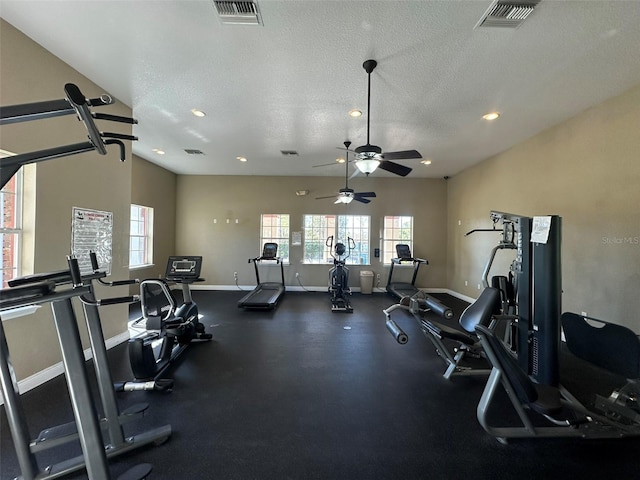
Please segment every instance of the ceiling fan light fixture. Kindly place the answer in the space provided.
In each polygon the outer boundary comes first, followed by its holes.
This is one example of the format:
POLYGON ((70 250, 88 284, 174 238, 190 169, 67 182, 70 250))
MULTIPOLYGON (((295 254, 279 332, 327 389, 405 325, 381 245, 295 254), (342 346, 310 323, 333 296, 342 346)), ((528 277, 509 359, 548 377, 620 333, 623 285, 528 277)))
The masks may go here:
POLYGON ((337 204, 341 203, 346 204, 348 204, 352 202, 353 198, 353 196, 344 195, 340 195, 336 200, 334 203, 337 204))
POLYGON ((381 162, 378 160, 370 158, 358 160, 355 163, 356 167, 363 173, 367 175, 374 172, 380 164, 381 162))

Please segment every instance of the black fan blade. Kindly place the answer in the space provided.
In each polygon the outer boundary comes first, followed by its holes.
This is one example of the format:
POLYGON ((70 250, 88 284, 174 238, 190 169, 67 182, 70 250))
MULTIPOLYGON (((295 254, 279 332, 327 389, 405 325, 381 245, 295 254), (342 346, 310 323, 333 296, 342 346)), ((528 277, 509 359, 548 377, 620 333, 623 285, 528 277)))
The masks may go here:
POLYGON ((354 195, 353 199, 356 201, 360 202, 365 204, 370 203, 370 200, 366 198, 363 198, 357 195, 354 195))
POLYGON ((316 197, 316 199, 320 199, 335 198, 336 196, 336 194, 332 194, 334 195, 320 197, 316 197))
POLYGON ((421 154, 415 150, 405 150, 407 151, 386 152, 382 153, 385 160, 392 160, 413 159, 418 159, 422 158, 421 154))
POLYGON ((365 197, 376 197, 376 196, 375 192, 357 192, 353 194, 356 196, 365 197))
POLYGON ((412 171, 412 168, 392 162, 384 160, 380 163, 379 168, 394 174, 405 177, 412 171))

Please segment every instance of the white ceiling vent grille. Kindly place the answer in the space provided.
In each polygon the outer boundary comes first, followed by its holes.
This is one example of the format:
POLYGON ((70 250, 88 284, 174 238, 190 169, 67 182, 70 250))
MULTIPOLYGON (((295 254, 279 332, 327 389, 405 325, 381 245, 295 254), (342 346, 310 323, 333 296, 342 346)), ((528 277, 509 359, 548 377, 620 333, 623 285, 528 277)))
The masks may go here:
POLYGON ((530 0, 514 1, 494 0, 494 1, 475 27, 498 27, 517 28, 533 11, 540 0, 530 0))
POLYGON ((195 149, 184 149, 184 150, 187 154, 194 155, 204 155, 204 154, 201 150, 195 149))
POLYGON ((234 1, 212 0, 223 24, 262 25, 262 19, 258 7, 257 2, 253 1, 234 1))
POLYGON ((281 154, 284 156, 297 156, 300 154, 295 150, 281 150, 281 154))

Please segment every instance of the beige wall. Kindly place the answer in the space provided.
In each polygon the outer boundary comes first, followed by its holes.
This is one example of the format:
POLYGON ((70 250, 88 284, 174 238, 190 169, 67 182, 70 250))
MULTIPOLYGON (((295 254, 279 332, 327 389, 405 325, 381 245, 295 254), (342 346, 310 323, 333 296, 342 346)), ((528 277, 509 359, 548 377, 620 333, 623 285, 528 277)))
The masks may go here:
MULTIPOLYGON (((203 275, 208 285, 234 285, 233 272, 238 272, 240 285, 255 285, 255 272, 247 260, 260 254, 260 214, 265 213, 290 214, 291 231, 302 231, 302 214, 362 214, 371 216, 371 248, 378 247, 382 220, 385 215, 412 215, 414 219, 414 255, 429 259, 430 265, 423 267, 416 283, 423 287, 443 287, 446 279, 446 180, 399 178, 355 178, 349 185, 357 191, 375 191, 378 195, 368 206, 354 201, 349 205, 335 205, 331 199, 318 200, 314 197, 329 195, 344 186, 344 178, 309 177, 181 176, 177 179, 176 250, 179 255, 203 255, 203 275), (310 189, 309 196, 296 197, 295 190, 310 189), (228 217, 232 223, 225 223, 228 217)), ((302 246, 291 246, 291 264, 285 268, 285 285, 298 286, 294 273, 300 273, 300 279, 305 286, 319 287, 327 284, 329 266, 325 265, 302 265, 302 246)), ((383 268, 379 259, 372 258, 372 265, 350 267, 352 287, 358 286, 360 270, 370 270, 381 275, 381 286, 386 285, 387 268, 383 268)), ((260 279, 267 281, 276 279, 275 275, 268 278, 260 279)), ((275 273, 265 269, 265 275, 275 273)))
MULTIPOLYGON (((127 148, 128 162, 119 162, 119 152, 116 146, 110 146, 106 156, 91 152, 37 164, 35 171, 35 222, 31 233, 35 232, 32 268, 36 273, 64 269, 71 244, 71 214, 73 206, 113 212, 114 224, 112 273, 114 278, 128 278, 128 228, 131 191, 131 148, 127 148)), ((0 104, 9 105, 64 98, 64 83, 75 83, 87 97, 95 97, 105 93, 102 89, 52 55, 4 21, 0 20, 0 104)), ((19 378, 23 378, 61 361, 49 305, 45 305, 34 315, 4 322, 14 366, 19 378)), ((24 153, 47 148, 85 142, 87 138, 83 125, 73 116, 55 118, 1 126, 0 148, 16 153, 24 153)), ((126 331, 127 307, 123 305, 105 308, 102 312, 105 335, 108 339, 126 331)), ((131 116, 131 109, 121 103, 99 109, 106 113, 131 116)), ((109 130, 131 134, 131 127, 125 125, 109 125, 109 130)), ((127 294, 122 287, 98 294, 116 296, 127 294)))
POLYGON ((448 283, 450 288, 471 296, 477 296, 476 286, 489 251, 499 240, 498 234, 486 233, 465 237, 464 232, 477 227, 490 227, 489 211, 497 210, 531 216, 536 215, 556 214, 563 217, 562 279, 563 291, 563 310, 581 312, 640 330, 640 190, 640 86, 584 112, 572 119, 542 133, 515 147, 464 172, 449 180, 448 205, 449 254, 448 259, 448 283), (466 279, 470 286, 463 286, 466 279))
POLYGON ((175 252, 176 197, 176 189, 177 175, 133 154, 132 169, 132 180, 131 203, 154 208, 154 221, 153 250, 154 266, 131 271, 131 278, 158 278, 164 276, 167 258, 175 252))

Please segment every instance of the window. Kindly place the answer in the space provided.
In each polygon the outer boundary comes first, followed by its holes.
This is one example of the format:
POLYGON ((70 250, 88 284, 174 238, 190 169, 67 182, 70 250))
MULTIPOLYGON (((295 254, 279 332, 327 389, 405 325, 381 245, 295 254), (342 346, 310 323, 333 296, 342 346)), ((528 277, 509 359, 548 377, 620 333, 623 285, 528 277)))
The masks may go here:
MULTIPOLYGON (((2 250, 2 264, 0 270, 0 283, 3 288, 8 286, 7 282, 19 275, 20 267, 20 253, 22 221, 21 215, 22 211, 22 170, 21 168, 0 191, 0 243, 2 250)), ((7 156, 4 152, 0 150, 0 156, 7 156)))
POLYGON ((412 239, 413 229, 413 216, 385 216, 384 219, 382 244, 383 254, 383 264, 391 264, 391 259, 397 256, 395 247, 397 243, 408 244, 413 253, 412 239))
POLYGON ((130 229, 129 264, 129 268, 143 267, 141 266, 153 265, 153 208, 131 204, 130 229))
POLYGON ((260 252, 261 252, 264 244, 268 242, 273 242, 278 244, 278 255, 283 263, 289 263, 289 245, 290 223, 288 214, 262 214, 261 221, 260 252))
POLYGON ((342 241, 346 246, 348 236, 354 240, 355 246, 346 262, 347 264, 370 265, 369 233, 370 229, 370 216, 358 215, 305 215, 303 219, 304 248, 303 257, 303 264, 320 264, 331 263, 333 259, 325 242, 329 236, 334 235, 334 244, 342 241))

